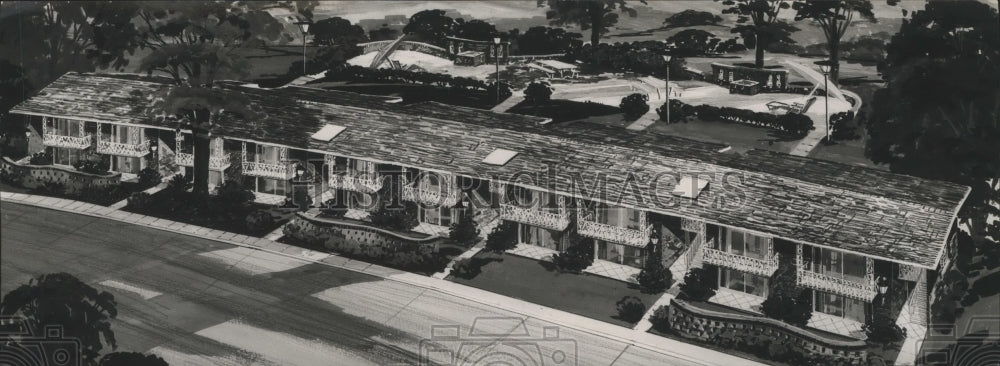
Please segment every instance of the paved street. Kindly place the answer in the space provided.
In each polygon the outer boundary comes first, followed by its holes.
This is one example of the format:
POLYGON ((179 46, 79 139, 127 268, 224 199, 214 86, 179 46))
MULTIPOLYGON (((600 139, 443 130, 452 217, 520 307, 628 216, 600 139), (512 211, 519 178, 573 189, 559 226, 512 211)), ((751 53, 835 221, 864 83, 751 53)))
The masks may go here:
MULTIPOLYGON (((3 202, 0 241, 0 289, 4 294, 38 274, 65 271, 100 289, 113 293, 118 301, 119 316, 112 325, 121 350, 158 353, 174 365, 235 364, 315 365, 418 364, 420 341, 429 336, 431 325, 461 325, 463 336, 477 317, 518 317, 514 313, 430 290, 359 273, 231 245, 109 220, 3 202)), ((547 340, 536 343, 543 358, 565 349, 575 344, 579 365, 687 365, 691 363, 649 350, 570 329, 561 329, 558 338, 573 342, 547 340)), ((525 339, 516 335, 516 323, 491 321, 482 329, 505 340, 525 339)), ((531 318, 524 318, 530 338, 541 338, 548 323, 531 318)))

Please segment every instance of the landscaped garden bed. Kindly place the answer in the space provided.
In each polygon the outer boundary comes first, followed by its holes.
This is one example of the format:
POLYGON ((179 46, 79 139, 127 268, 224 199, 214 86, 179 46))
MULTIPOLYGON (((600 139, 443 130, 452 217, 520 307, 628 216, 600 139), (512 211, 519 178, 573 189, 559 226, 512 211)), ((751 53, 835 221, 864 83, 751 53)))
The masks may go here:
POLYGON ((561 122, 582 119, 590 117, 611 115, 620 116, 622 112, 620 108, 597 103, 584 102, 580 102, 569 100, 552 99, 537 102, 525 100, 517 104, 506 112, 529 115, 546 118, 551 118, 553 122, 561 122))
POLYGON ((572 273, 555 271, 553 264, 511 255, 501 255, 482 252, 471 258, 480 264, 480 272, 470 278, 462 278, 452 275, 447 277, 448 280, 458 283, 587 317, 630 328, 635 324, 619 317, 617 309, 618 303, 625 297, 636 297, 647 307, 651 306, 662 294, 646 294, 624 282, 585 273, 572 273))
POLYGON ((69 199, 105 206, 109 206, 125 199, 132 193, 144 189, 139 183, 120 182, 120 173, 91 171, 84 171, 77 168, 53 165, 51 161, 51 156, 43 152, 32 156, 28 162, 24 163, 13 162, 9 157, 3 157, 0 163, 0 180, 3 184, 4 190, 22 193, 69 199))
POLYGON ((300 215, 284 227, 284 235, 279 242, 316 250, 331 251, 346 257, 401 270, 430 275, 444 270, 452 256, 440 250, 439 246, 444 243, 446 239, 431 235, 404 230, 399 231, 378 227, 368 222, 343 218, 311 217, 300 215))

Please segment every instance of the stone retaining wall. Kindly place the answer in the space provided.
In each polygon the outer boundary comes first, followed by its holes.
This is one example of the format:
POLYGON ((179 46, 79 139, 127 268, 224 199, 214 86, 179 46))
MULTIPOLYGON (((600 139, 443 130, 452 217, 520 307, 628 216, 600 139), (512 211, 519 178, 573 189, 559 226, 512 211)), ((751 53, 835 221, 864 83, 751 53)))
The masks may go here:
POLYGON ((0 161, 0 172, 11 175, 12 179, 18 179, 21 186, 25 188, 32 189, 42 186, 48 182, 62 184, 64 188, 64 193, 70 194, 78 192, 87 187, 106 187, 120 184, 121 174, 116 172, 103 175, 99 174, 94 174, 78 171, 73 168, 55 165, 40 165, 20 164, 4 156, 0 161))

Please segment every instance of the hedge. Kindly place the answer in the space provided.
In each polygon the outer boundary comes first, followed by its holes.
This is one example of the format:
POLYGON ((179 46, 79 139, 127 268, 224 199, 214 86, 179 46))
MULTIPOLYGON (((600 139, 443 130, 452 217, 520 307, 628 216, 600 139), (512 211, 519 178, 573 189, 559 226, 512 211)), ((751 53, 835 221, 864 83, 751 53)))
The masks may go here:
POLYGON ((695 116, 705 121, 711 121, 732 122, 748 124, 753 126, 769 128, 786 132, 798 137, 803 137, 810 131, 815 129, 813 122, 809 117, 801 114, 790 114, 778 115, 735 108, 706 105, 692 106, 676 100, 671 100, 669 106, 665 104, 657 109, 660 119, 666 121, 666 112, 668 107, 670 112, 670 123, 686 121, 688 117, 695 116))

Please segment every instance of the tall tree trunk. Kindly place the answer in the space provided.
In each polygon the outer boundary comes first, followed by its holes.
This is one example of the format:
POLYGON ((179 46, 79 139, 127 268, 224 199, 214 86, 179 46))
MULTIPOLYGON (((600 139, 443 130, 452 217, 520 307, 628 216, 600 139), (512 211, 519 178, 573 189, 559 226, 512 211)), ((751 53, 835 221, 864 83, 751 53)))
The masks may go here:
POLYGON ((210 113, 207 109, 194 112, 195 122, 192 126, 192 132, 194 140, 194 164, 193 171, 194 175, 193 184, 193 192, 197 194, 202 194, 207 195, 209 191, 208 187, 209 177, 209 159, 211 151, 210 144, 211 138, 207 130, 197 126, 202 126, 207 125, 210 113))
POLYGON ((830 55, 829 58, 831 63, 830 68, 830 82, 836 85, 839 85, 839 48, 840 38, 832 38, 829 43, 829 51, 830 55))
POLYGON ((591 1, 589 7, 589 13, 591 20, 591 45, 596 46, 600 43, 601 31, 603 27, 603 5, 599 2, 595 1, 591 1))
POLYGON ((765 35, 760 34, 756 35, 755 60, 755 64, 756 68, 763 68, 764 64, 764 56, 765 48, 767 44, 767 40, 765 35))

